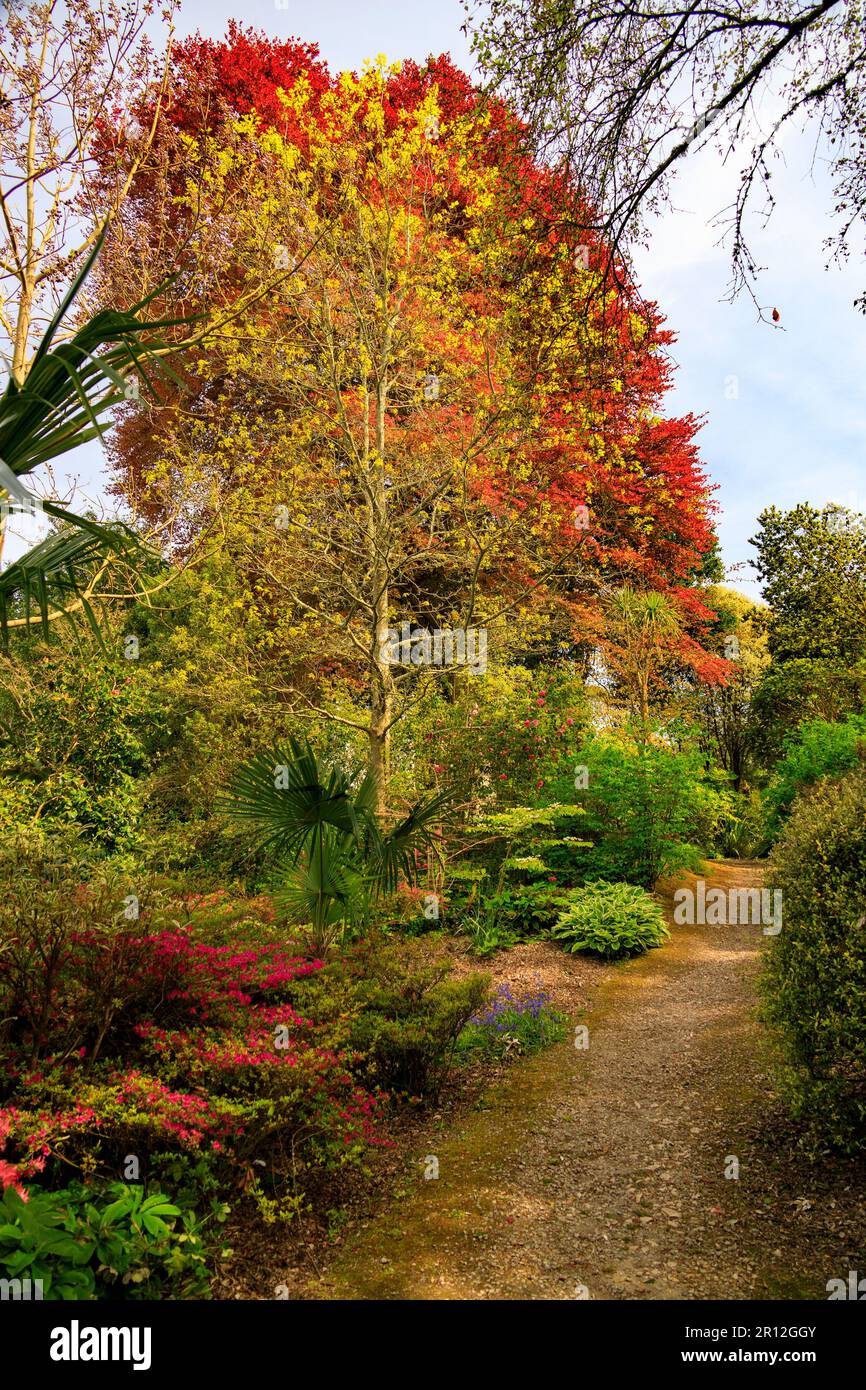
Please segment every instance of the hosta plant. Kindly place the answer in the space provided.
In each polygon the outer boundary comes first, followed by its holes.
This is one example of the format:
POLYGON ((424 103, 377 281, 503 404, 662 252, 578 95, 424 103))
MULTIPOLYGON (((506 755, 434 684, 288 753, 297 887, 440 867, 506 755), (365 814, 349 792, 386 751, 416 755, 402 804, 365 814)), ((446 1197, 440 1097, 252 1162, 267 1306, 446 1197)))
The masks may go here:
POLYGON ((660 946, 669 935, 661 909, 649 893, 637 886, 625 883, 610 883, 598 881, 589 883, 573 893, 571 905, 558 916, 551 934, 569 952, 589 952, 610 959, 640 954, 649 949, 660 946))

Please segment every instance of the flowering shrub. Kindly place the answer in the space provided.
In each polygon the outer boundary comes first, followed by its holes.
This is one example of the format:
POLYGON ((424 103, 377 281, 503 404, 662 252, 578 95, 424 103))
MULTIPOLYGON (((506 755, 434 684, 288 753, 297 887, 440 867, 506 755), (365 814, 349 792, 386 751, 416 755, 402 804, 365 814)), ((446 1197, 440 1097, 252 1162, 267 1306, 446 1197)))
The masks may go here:
MULTIPOLYGON (((50 1179, 59 1161, 114 1174, 130 1153, 144 1163, 154 1151, 205 1152, 227 1181, 232 1167, 243 1170, 266 1150, 277 1180, 310 1164, 342 1164, 378 1140, 374 1125, 381 1098, 361 1086, 353 1072, 360 1060, 340 1019, 316 1022, 299 1011, 292 999, 305 981, 321 972, 322 962, 294 954, 277 940, 203 940, 209 906, 243 917, 244 912, 218 894, 181 903, 181 912, 141 901, 138 918, 127 922, 123 910, 125 884, 109 879, 69 885, 61 873, 46 872, 22 879, 13 895, 19 915, 0 905, 5 950, 0 955, 0 1138, 5 1147, 0 1176, 4 1189, 45 1170, 50 1179)), ((246 904, 246 919, 260 911, 246 904)))
MULTIPOLYGON (((120 1165, 128 1152, 141 1156, 171 1147, 194 1152, 205 1150, 229 1165, 247 1162, 265 1146, 287 1151, 299 1138, 314 1139, 317 1160, 342 1162, 378 1138, 373 1124, 380 1099, 357 1086, 343 1056, 322 1049, 306 1048, 290 1052, 236 1059, 228 1050, 223 1060, 195 1072, 190 1079, 197 1089, 174 1087, 152 1072, 133 1069, 109 1073, 93 1081, 74 1074, 65 1088, 36 1083, 26 1076, 28 1104, 8 1106, 1 1114, 9 1137, 21 1155, 14 1175, 19 1179, 40 1170, 50 1156, 91 1167, 98 1156, 109 1168, 120 1165)), ((169 1068, 177 1074, 192 1051, 173 1050, 171 1035, 165 1035, 169 1068)))
POLYGON ((532 673, 521 667, 489 670, 483 682, 469 682, 454 701, 442 694, 431 694, 416 720, 394 730, 399 750, 402 739, 412 744, 403 757, 395 759, 424 784, 448 786, 459 804, 487 808, 542 804, 549 799, 551 782, 573 770, 576 751, 588 719, 582 687, 554 669, 532 673))
MULTIPOLYGON (((274 943, 240 949, 231 945, 216 946, 195 940, 189 928, 162 931, 141 940, 142 959, 130 982, 132 989, 158 991, 159 997, 153 1004, 154 1013, 187 1022, 227 1024, 237 1021, 254 1000, 277 994, 304 976, 321 968, 321 960, 309 961, 289 953, 274 943)), ((303 1022, 293 1016, 293 1023, 303 1022)))
MULTIPOLYGON (((0 1157, 0 1193, 4 1192, 9 1188, 13 1188, 26 1201, 26 1192, 21 1179, 27 1175, 26 1165, 12 1163, 0 1157)), ((0 1111, 0 1154, 2 1152, 11 1129, 11 1118, 6 1114, 0 1111)), ((36 1158, 32 1171, 37 1171, 44 1166, 44 1158, 40 1156, 36 1158)))

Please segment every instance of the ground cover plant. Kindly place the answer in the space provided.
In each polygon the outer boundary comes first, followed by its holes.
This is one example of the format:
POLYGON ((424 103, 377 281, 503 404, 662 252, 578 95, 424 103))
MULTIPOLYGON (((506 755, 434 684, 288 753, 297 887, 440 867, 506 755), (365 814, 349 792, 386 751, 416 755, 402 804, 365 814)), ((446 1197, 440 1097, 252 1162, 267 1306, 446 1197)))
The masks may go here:
POLYGON ((599 882, 585 884, 584 888, 573 893, 569 905, 558 917, 551 936, 570 952, 593 952, 607 958, 628 957, 662 945, 669 935, 661 909, 648 893, 636 885, 599 882))

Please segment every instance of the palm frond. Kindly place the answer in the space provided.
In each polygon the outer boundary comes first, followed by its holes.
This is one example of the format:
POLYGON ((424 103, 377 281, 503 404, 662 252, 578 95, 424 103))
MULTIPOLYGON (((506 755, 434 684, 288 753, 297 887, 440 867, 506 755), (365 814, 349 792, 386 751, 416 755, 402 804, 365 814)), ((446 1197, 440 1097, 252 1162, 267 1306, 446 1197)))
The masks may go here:
MULTIPOLYGON (((104 227, 42 338, 23 383, 10 376, 0 400, 0 490, 19 503, 34 500, 20 480, 39 466, 107 433, 113 423, 107 414, 126 400, 130 377, 142 377, 153 391, 153 376, 160 374, 184 385, 164 359, 175 346, 156 334, 169 327, 190 323, 189 319, 142 320, 137 313, 106 309, 94 315, 57 348, 53 343, 101 249, 105 233, 104 227)), ((83 566, 98 567, 109 556, 123 551, 129 561, 152 554, 127 526, 103 526, 46 501, 40 509, 74 527, 79 537, 64 532, 46 539, 0 575, 0 638, 6 647, 11 612, 17 604, 28 625, 35 610, 46 633, 52 600, 61 614, 71 594, 92 625, 95 620, 81 581, 83 566)), ((165 287, 160 286, 142 304, 146 304, 165 287)))
POLYGON ((276 748, 257 755, 239 767, 219 805, 231 815, 255 822, 261 829, 260 847, 272 849, 288 860, 286 885, 278 901, 296 921, 310 921, 316 940, 323 948, 333 939, 334 923, 362 920, 374 899, 396 891, 401 875, 415 879, 415 851, 432 840, 434 824, 453 797, 447 792, 415 804, 404 818, 387 831, 380 825, 375 812, 378 782, 369 770, 357 786, 357 774, 324 769, 309 743, 290 738, 287 749, 276 748))
POLYGON ((415 852, 429 844, 433 837, 434 825, 453 800, 453 793, 443 792, 425 801, 418 801, 403 819, 387 832, 381 835, 377 853, 377 887, 379 892, 386 894, 396 891, 401 874, 411 881, 415 876, 415 852))
POLYGON ((356 837, 359 826, 350 793, 350 779, 334 771, 327 773, 321 768, 310 745, 291 738, 287 749, 276 748, 259 754, 242 765, 235 773, 227 793, 219 799, 219 805, 232 816, 256 822, 265 833, 262 845, 296 859, 325 826, 331 826, 347 837, 356 837))
POLYGON ((332 927, 351 918, 353 903, 365 893, 363 878, 355 861, 345 853, 345 846, 326 833, 322 838, 321 848, 306 861, 296 863, 289 871, 282 889, 275 896, 275 904, 295 923, 313 923, 320 938, 332 927))
POLYGON ((73 605, 81 611, 99 639, 99 632, 89 599, 85 575, 105 560, 107 555, 130 555, 140 548, 139 538, 124 525, 103 526, 87 518, 76 516, 52 505, 50 513, 73 524, 73 528, 49 536, 0 573, 0 647, 8 651, 9 623, 20 616, 28 633, 33 623, 35 612, 44 637, 48 635, 49 616, 52 608, 66 612, 73 605))

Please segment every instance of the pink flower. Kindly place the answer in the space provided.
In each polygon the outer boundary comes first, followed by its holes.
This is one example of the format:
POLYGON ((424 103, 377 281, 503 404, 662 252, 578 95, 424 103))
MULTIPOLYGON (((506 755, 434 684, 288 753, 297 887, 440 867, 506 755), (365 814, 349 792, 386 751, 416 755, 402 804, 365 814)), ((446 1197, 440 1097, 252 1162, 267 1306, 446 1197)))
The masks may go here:
POLYGON ((19 1180, 20 1175, 18 1170, 15 1166, 0 1159, 0 1188, 5 1189, 12 1186, 23 1200, 27 1202, 28 1196, 27 1191, 22 1185, 19 1180))

